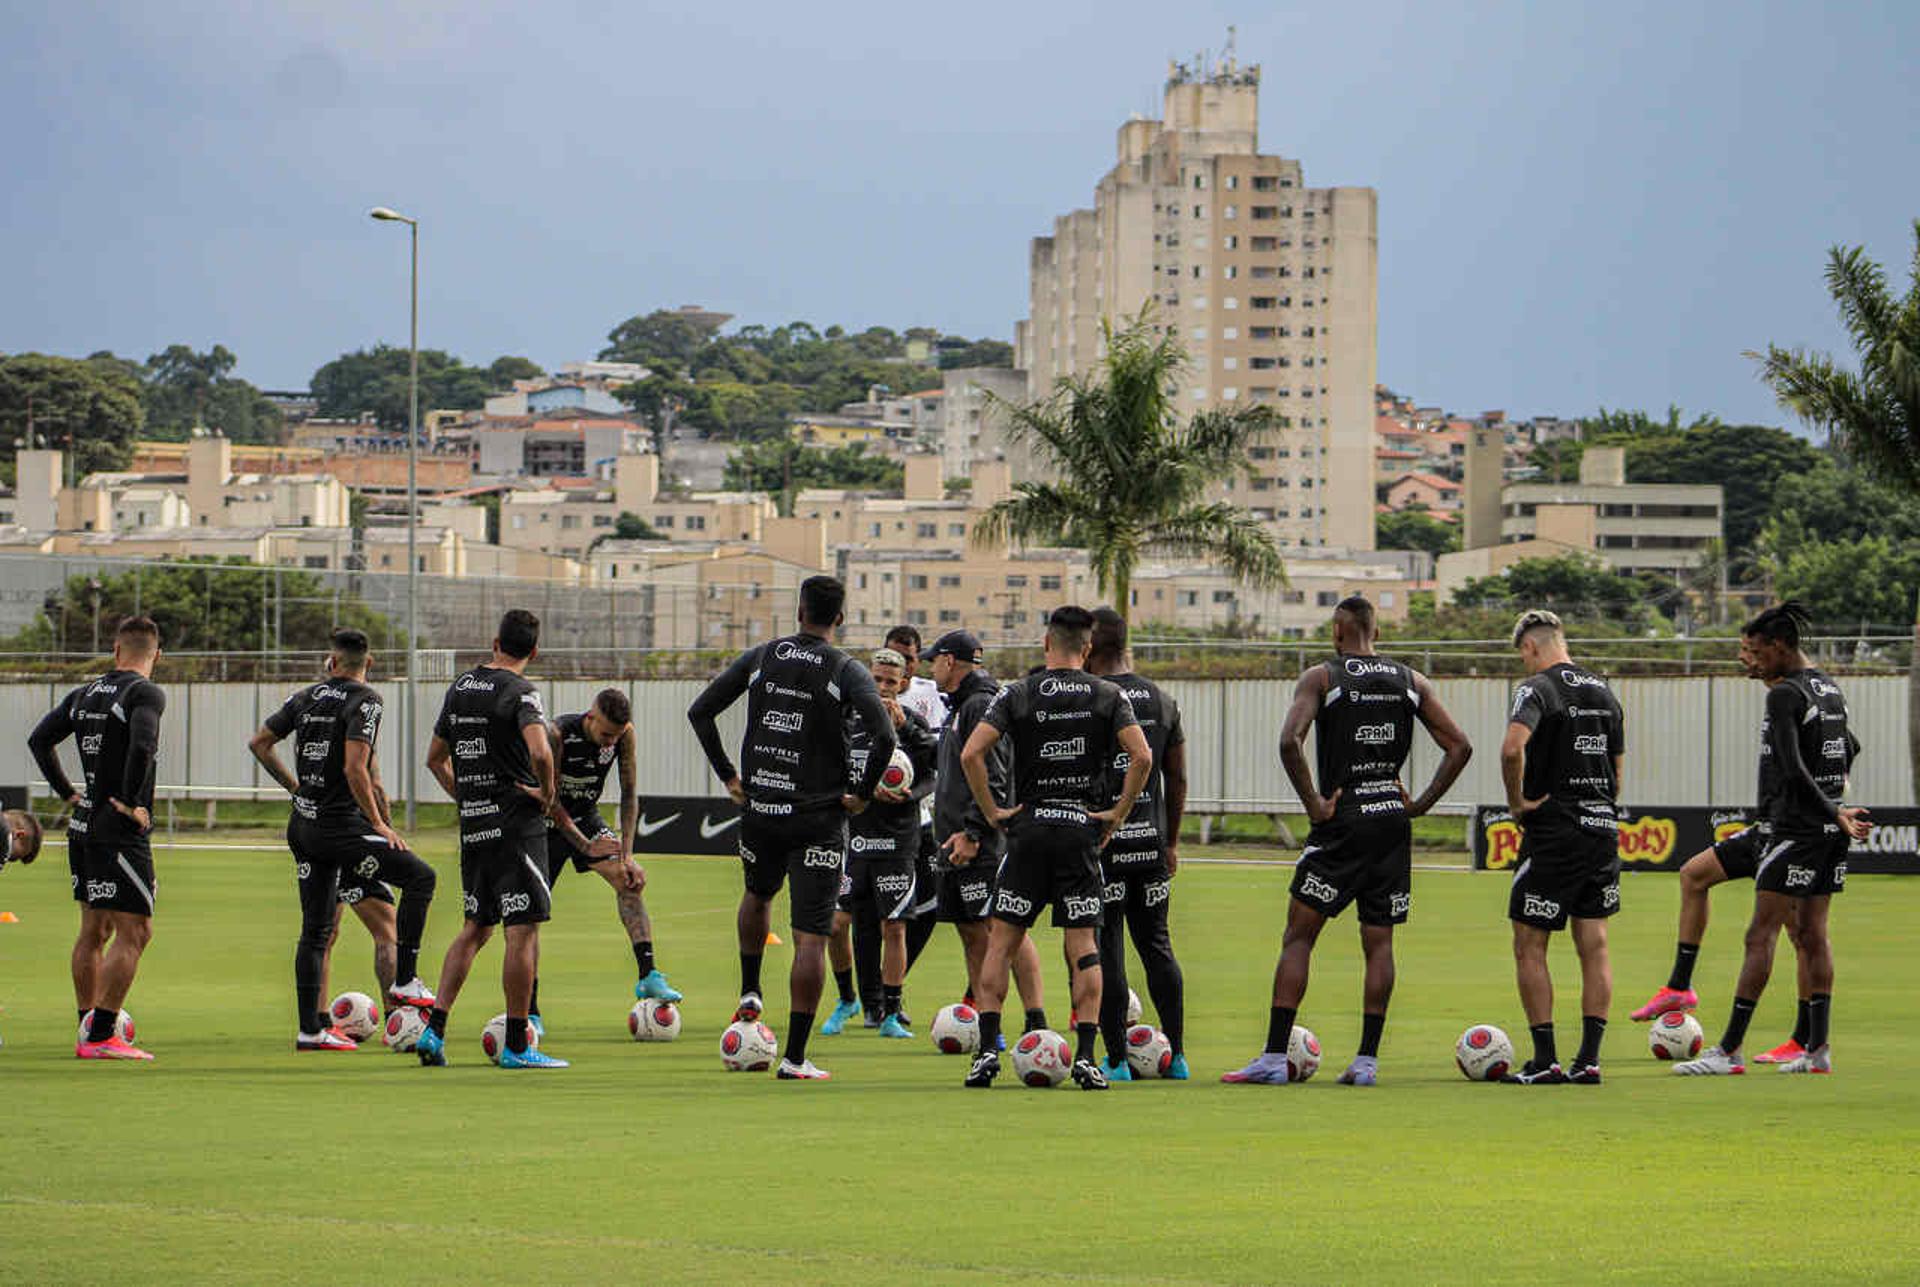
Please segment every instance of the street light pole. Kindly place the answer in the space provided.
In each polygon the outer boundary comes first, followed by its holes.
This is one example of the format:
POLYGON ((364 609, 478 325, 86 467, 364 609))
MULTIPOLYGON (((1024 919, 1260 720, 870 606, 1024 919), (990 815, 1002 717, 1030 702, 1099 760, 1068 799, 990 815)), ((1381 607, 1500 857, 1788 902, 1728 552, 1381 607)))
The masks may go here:
POLYGON ((406 574, 408 655, 405 690, 406 708, 403 726, 406 745, 404 756, 406 804, 405 825, 411 832, 416 822, 418 744, 417 739, 417 676, 418 672, 417 589, 418 558, 417 553, 417 449, 419 428, 418 347, 418 274, 419 221, 385 207, 377 207, 369 213, 376 220, 405 223, 409 228, 411 245, 410 310, 409 417, 407 491, 407 570, 406 574))

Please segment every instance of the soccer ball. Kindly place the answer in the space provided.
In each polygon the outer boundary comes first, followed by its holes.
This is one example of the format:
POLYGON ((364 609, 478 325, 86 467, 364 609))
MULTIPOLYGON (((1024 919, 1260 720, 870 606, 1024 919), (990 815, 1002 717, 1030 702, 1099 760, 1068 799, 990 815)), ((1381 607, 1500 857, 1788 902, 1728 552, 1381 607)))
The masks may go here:
MULTIPOLYGON (((135 1029, 134 1022, 129 1012, 121 1010, 115 1023, 115 1035, 122 1041, 130 1044, 134 1041, 135 1029)), ((86 1042, 93 1012, 89 1010, 80 1020, 77 1037, 77 1041, 86 1042)))
POLYGON ((1052 1088, 1068 1078, 1073 1060, 1071 1048, 1060 1034, 1047 1029, 1036 1029, 1022 1035, 1012 1048, 1012 1062, 1017 1077, 1025 1085, 1038 1088, 1052 1088))
POLYGON ((1126 1034, 1126 1058, 1132 1072, 1138 1078, 1164 1077, 1173 1060, 1169 1039, 1161 1032, 1145 1024, 1131 1027, 1126 1034))
POLYGON ((676 1006, 669 1002, 647 1000, 637 1003, 630 1011, 627 1022, 630 1033, 635 1041, 671 1041, 676 1039, 681 1029, 681 1016, 676 1006))
POLYGON ((381 1016, 379 1008, 369 995, 358 992, 345 992, 334 998, 329 1008, 329 1016, 334 1026, 356 1042, 365 1041, 381 1030, 381 1016))
POLYGON ((1140 1023, 1143 1012, 1143 1006, 1140 998, 1136 992, 1129 987, 1125 1022, 1130 1026, 1140 1023))
POLYGON ((764 1071, 771 1066, 778 1052, 778 1043, 775 1033, 766 1025, 755 1020, 742 1020, 732 1024, 724 1031, 720 1040, 720 1053, 723 1066, 730 1071, 764 1071))
POLYGON ((896 747, 880 779, 880 784, 895 792, 905 792, 911 789, 915 778, 914 768, 910 757, 904 749, 896 747))
POLYGON ((971 1007, 961 1002, 941 1008, 930 1029, 936 1050, 946 1054, 970 1054, 979 1050, 980 1036, 978 1013, 971 1007))
MULTIPOLYGON (((481 1036, 481 1044, 483 1051, 490 1062, 498 1064, 501 1054, 506 1050, 508 1017, 504 1012, 491 1018, 484 1027, 481 1036)), ((527 1032, 528 1049, 537 1048, 539 1035, 530 1025, 527 1032)))
POLYGON ((1303 1026, 1295 1025, 1291 1032, 1287 1056, 1289 1067, 1289 1083, 1299 1083, 1310 1079, 1319 1068, 1321 1060, 1321 1046, 1315 1034, 1303 1026))
POLYGON ((1664 1013, 1651 1025, 1648 1040, 1651 1053, 1656 1060, 1671 1061, 1691 1059, 1698 1055, 1703 1045, 1704 1037, 1702 1026, 1694 1016, 1683 1011, 1669 1011, 1664 1013))
POLYGON ((387 1048, 396 1052, 405 1052, 414 1050, 420 1035, 427 1029, 427 1022, 416 1007, 400 1006, 392 1010, 388 1016, 384 1029, 382 1039, 387 1048))
POLYGON ((1511 1040, 1503 1030, 1491 1025, 1475 1025, 1466 1030, 1456 1043, 1456 1063, 1463 1075, 1471 1081, 1499 1082, 1514 1064, 1514 1048, 1511 1040))

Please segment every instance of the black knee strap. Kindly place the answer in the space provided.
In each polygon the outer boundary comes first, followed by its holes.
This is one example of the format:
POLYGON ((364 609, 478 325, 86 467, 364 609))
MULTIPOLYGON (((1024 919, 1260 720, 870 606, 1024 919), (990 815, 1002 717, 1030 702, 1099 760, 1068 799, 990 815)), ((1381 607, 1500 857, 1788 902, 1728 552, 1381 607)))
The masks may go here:
POLYGON ((1075 969, 1084 970, 1098 966, 1100 962, 1100 957, 1098 953, 1089 953, 1078 959, 1075 964, 1075 969))

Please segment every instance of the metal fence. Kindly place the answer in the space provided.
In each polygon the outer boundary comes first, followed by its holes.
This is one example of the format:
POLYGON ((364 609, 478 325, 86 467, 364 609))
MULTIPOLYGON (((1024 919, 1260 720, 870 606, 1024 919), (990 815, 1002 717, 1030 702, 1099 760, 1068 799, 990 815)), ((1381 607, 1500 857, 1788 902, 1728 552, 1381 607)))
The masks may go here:
MULTIPOLYGON (((1717 677, 1622 677, 1614 686, 1626 710, 1627 750, 1623 798, 1641 802, 1752 805, 1763 687, 1751 680, 1717 677)), ((1285 680, 1173 680, 1164 685, 1181 705, 1189 750, 1190 809, 1197 813, 1274 812, 1297 808, 1277 760, 1277 736, 1293 687, 1285 680)), ((239 682, 170 685, 159 772, 167 794, 184 799, 276 798, 280 793, 251 760, 245 740, 290 691, 287 683, 239 682)), ((711 795, 719 793, 685 719, 685 710, 704 683, 698 679, 627 679, 611 681, 631 694, 638 737, 640 790, 647 795, 711 795)), ((1888 807, 1915 804, 1908 764, 1906 677, 1862 675, 1844 681, 1863 752, 1855 767, 1851 797, 1888 807)), ((1511 678, 1441 678, 1436 691, 1477 746, 1476 755, 1450 797, 1455 807, 1502 800, 1496 748, 1506 724, 1511 678)), ((0 719, 17 734, 0 745, 0 783, 37 783, 24 735, 65 689, 60 683, 0 683, 0 719)), ((433 683, 422 680, 415 695, 417 745, 404 748, 403 685, 385 685, 390 711, 382 760, 391 791, 399 792, 402 754, 423 757, 445 683, 454 673, 449 664, 433 683)), ((551 713, 582 710, 605 683, 538 674, 551 713)), ((1418 735, 1408 770, 1410 783, 1424 783, 1439 759, 1428 740, 1418 735)), ((728 745, 737 745, 743 722, 738 705, 721 723, 728 745)), ((423 802, 443 799, 429 775, 421 772, 423 802)))

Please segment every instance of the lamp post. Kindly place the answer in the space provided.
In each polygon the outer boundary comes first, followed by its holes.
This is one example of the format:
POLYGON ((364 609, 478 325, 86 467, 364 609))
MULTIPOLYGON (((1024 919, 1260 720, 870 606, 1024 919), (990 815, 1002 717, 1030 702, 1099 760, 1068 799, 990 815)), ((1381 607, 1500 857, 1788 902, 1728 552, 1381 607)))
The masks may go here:
POLYGON ((416 686, 418 666, 417 631, 417 447, 419 427, 418 357, 418 265, 419 221, 386 207, 376 207, 368 213, 374 220, 403 223, 409 227, 411 245, 409 411, 407 494, 407 632, 406 717, 403 724, 406 747, 404 754, 406 803, 405 824, 410 831, 415 827, 417 791, 417 697, 416 686))

